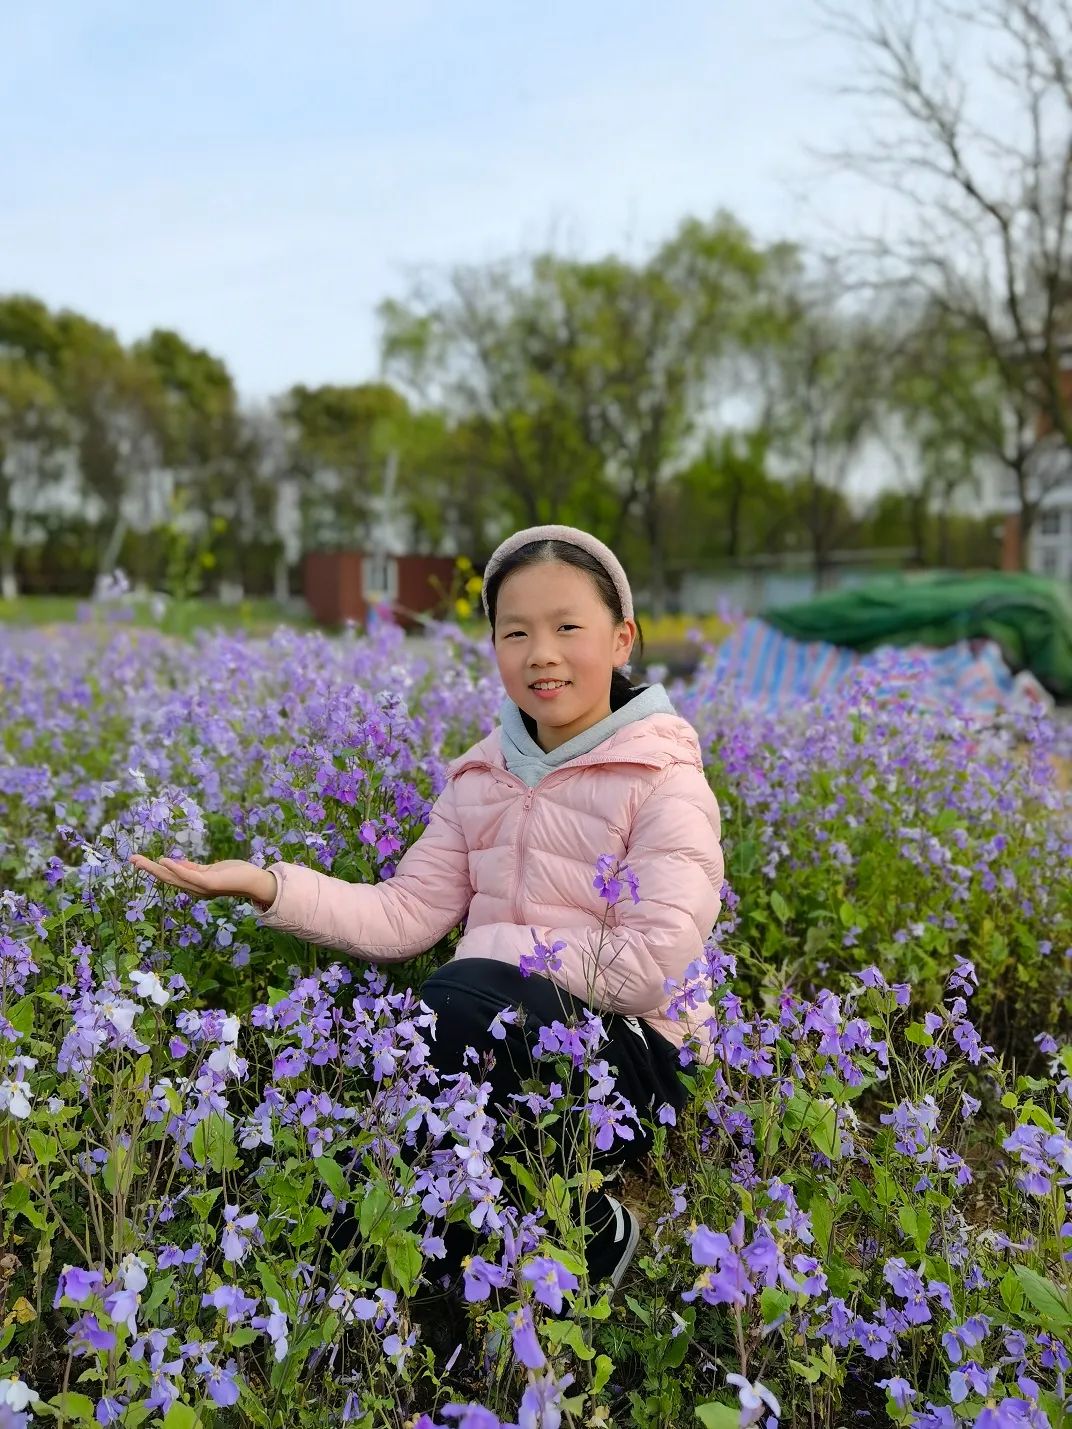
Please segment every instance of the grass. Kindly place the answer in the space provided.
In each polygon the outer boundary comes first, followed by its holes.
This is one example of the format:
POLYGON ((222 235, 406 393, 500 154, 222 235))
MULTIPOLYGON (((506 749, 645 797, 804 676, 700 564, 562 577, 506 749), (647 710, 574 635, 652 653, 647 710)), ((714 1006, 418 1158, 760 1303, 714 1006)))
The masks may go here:
MULTIPOLYGON (((169 633, 182 635, 204 628, 240 629, 255 635, 269 634, 280 623, 306 629, 316 628, 316 622, 299 601, 289 607, 272 599, 248 599, 232 605, 206 599, 169 602, 163 620, 157 621, 147 600, 135 600, 122 608, 133 613, 123 622, 138 626, 157 627, 169 633)), ((43 627, 77 622, 79 609, 88 602, 77 596, 30 595, 11 600, 0 599, 0 623, 21 627, 43 627)), ((669 615, 657 618, 640 613, 639 619, 644 631, 647 657, 654 660, 665 651, 674 651, 687 646, 687 632, 699 628, 707 639, 718 641, 726 632, 726 626, 715 616, 669 615)), ((481 640, 486 636, 488 628, 483 621, 468 620, 460 623, 469 635, 481 640)), ((101 622, 110 619, 106 607, 101 607, 101 622)))
MULTIPOLYGON (((186 601, 169 601, 162 620, 155 619, 149 600, 135 600, 121 608, 125 615, 115 623, 159 628, 169 633, 183 635, 202 628, 240 629, 256 635, 268 634, 280 623, 311 629, 315 624, 311 615, 302 613, 271 599, 248 599, 235 604, 226 604, 218 601, 198 599, 186 601)), ((0 600, 0 623, 21 627, 44 627, 78 622, 79 609, 89 603, 81 596, 21 596, 14 600, 0 600)), ((102 624, 107 622, 119 608, 102 606, 98 618, 102 624)))

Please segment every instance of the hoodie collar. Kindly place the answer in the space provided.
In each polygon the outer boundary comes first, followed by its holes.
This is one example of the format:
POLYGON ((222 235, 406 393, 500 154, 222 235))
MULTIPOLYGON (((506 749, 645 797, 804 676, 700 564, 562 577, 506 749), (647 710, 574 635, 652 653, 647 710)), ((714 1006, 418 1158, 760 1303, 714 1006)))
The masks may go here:
POLYGON ((592 751, 620 731, 653 715, 677 715, 662 683, 642 688, 625 703, 602 720, 551 751, 544 751, 530 733, 520 710, 514 701, 505 698, 500 709, 500 752, 508 770, 532 787, 548 773, 592 751))

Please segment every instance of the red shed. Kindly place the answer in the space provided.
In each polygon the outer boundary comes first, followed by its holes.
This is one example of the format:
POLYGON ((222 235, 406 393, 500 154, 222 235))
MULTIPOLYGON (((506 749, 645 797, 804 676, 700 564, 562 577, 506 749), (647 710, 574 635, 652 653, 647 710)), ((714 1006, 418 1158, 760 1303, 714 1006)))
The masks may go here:
POLYGON ((336 625, 350 619, 364 626, 371 606, 388 606, 395 620, 409 630, 418 625, 417 615, 448 616, 447 602, 453 581, 455 564, 453 556, 393 555, 355 551, 317 551, 306 553, 303 566, 303 594, 318 623, 336 625))

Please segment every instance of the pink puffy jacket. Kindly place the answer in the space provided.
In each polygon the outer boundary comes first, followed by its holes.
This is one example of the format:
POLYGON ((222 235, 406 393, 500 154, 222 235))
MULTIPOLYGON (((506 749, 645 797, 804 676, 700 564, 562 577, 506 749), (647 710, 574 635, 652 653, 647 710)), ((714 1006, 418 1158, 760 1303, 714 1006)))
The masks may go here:
POLYGON ((616 730, 594 749, 548 772, 532 789, 505 767, 498 728, 452 763, 427 827, 400 860, 392 879, 360 886, 287 862, 270 866, 278 884, 275 900, 260 917, 263 924, 373 962, 403 961, 425 951, 466 918, 454 956, 491 958, 515 964, 533 949, 533 933, 544 943, 565 942, 555 980, 595 1007, 642 1018, 677 1045, 712 1012, 705 1001, 677 1020, 666 1016, 665 978, 683 985, 688 964, 699 957, 718 915, 724 873, 718 803, 704 775, 698 739, 690 723, 675 714, 655 713, 616 730), (593 885, 596 861, 604 853, 624 861, 637 875, 639 903, 626 890, 610 908, 593 885), (606 935, 600 949, 600 924, 606 916, 606 935))

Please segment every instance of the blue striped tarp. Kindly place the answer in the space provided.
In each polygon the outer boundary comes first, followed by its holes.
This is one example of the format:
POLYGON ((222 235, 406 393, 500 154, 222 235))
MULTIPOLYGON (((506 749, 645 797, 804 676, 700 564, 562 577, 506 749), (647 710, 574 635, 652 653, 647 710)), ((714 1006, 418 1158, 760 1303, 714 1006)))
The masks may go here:
POLYGON ((715 651, 714 677, 719 683, 733 685, 738 696, 769 712, 807 701, 834 697, 857 671, 868 670, 876 677, 880 693, 904 690, 912 703, 928 708, 943 709, 959 706, 969 715, 989 716, 1007 708, 1032 703, 1050 704, 1049 696, 1028 673, 1015 679, 995 642, 984 640, 961 642, 941 649, 922 646, 886 647, 864 654, 826 643, 794 641, 757 618, 743 619, 715 651))

